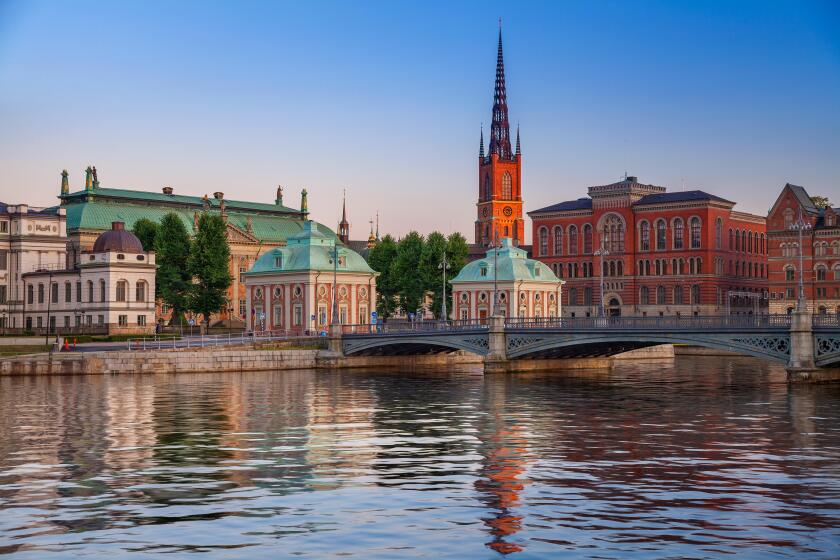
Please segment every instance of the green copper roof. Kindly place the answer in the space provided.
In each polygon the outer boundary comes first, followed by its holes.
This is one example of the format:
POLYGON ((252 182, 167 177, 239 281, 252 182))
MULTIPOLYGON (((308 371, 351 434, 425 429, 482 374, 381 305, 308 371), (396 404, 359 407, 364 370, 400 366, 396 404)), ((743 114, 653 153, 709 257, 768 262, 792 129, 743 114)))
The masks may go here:
POLYGON ((491 282, 495 280, 507 282, 520 280, 556 283, 560 281, 549 267, 540 261, 528 259, 526 251, 513 246, 510 238, 503 238, 501 247, 488 250, 485 258, 471 262, 464 266, 456 277, 450 281, 454 284, 465 282, 491 282), (494 276, 494 260, 499 272, 494 276))
MULTIPOLYGON (((152 202, 161 204, 186 205, 201 207, 206 199, 202 197, 159 193, 146 191, 97 187, 90 191, 83 190, 61 196, 65 203, 83 201, 92 195, 93 199, 104 199, 118 201, 152 202)), ((227 211, 237 210, 260 211, 264 212, 300 214, 300 210, 276 204, 250 202, 224 199, 227 211)), ((209 196, 207 200, 212 208, 219 208, 221 201, 209 196)))
MULTIPOLYGON (((261 274, 265 273, 317 271, 329 272, 333 271, 332 254, 336 238, 332 235, 325 235, 315 222, 306 221, 303 230, 299 233, 288 238, 286 247, 272 249, 260 257, 247 274, 261 274)), ((339 263, 338 272, 347 272, 372 274, 374 273, 362 256, 350 249, 339 245, 338 250, 339 263)))

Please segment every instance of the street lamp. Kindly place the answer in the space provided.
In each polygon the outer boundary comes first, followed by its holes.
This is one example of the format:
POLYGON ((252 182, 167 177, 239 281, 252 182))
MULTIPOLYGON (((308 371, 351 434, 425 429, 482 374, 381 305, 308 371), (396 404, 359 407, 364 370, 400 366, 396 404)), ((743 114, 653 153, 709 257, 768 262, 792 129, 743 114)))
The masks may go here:
POLYGON ((333 264, 333 283, 332 290, 333 294, 332 317, 332 325, 338 325, 337 293, 337 277, 338 255, 338 247, 336 243, 334 243, 331 259, 331 263, 333 264))
POLYGON ((799 244, 799 275, 798 288, 797 311, 804 311, 806 308, 805 299, 804 282, 803 277, 804 273, 803 254, 803 232, 810 230, 812 226, 809 222, 804 220, 801 209, 800 209, 797 220, 790 225, 790 230, 798 232, 799 244))
POLYGON ((498 252, 499 248, 498 239, 498 233, 494 226, 494 239, 493 243, 494 251, 494 271, 493 294, 493 303, 492 316, 496 316, 498 312, 498 265, 497 267, 498 259, 498 252))
POLYGON ((444 249, 442 257, 442 261, 437 268, 442 271, 442 299, 441 318, 445 323, 448 318, 447 314, 446 299, 447 299, 446 292, 446 272, 449 267, 446 256, 446 252, 444 249))
POLYGON ((7 314, 5 310, 0 315, 0 319, 2 320, 2 324, 0 326, 2 326, 2 334, 4 335, 6 334, 7 322, 6 324, 7 318, 7 314))
POLYGON ((604 257, 610 254, 605 245, 605 241, 602 236, 601 243, 601 247, 593 253, 600 258, 600 300, 599 317, 605 317, 605 309, 604 294, 605 290, 604 277, 604 257))

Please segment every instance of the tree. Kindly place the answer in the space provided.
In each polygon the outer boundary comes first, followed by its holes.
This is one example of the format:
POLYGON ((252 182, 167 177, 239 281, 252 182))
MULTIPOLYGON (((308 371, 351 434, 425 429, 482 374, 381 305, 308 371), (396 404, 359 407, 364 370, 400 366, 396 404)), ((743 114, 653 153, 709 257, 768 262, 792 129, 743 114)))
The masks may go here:
POLYGON ((385 235, 371 250, 368 256, 369 266, 381 274, 377 279, 377 312, 381 318, 388 318, 394 313, 397 303, 397 285, 392 274, 392 266, 397 254, 397 243, 391 235, 385 235))
POLYGON ((827 208, 831 207, 831 203, 827 197, 821 196, 811 196, 810 198, 813 204, 818 208, 827 208))
POLYGON ((188 269, 188 260, 190 253, 190 240, 186 228, 178 215, 174 213, 168 213, 162 220, 156 236, 155 245, 157 270, 156 274, 157 292, 158 297, 172 309, 172 316, 171 323, 179 322, 182 318, 184 312, 189 309, 189 294, 191 282, 191 276, 188 269))
MULTIPOLYGON (((440 317, 441 307, 441 291, 443 287, 443 271, 439 268, 442 261, 443 254, 447 251, 447 240, 445 236, 438 232, 432 232, 426 239, 422 250, 419 271, 424 281, 424 286, 426 291, 432 293, 432 312, 436 317, 440 317)), ((449 273, 449 257, 447 254, 447 279, 451 277, 449 273)))
POLYGON ((155 222, 146 218, 142 218, 134 223, 133 232, 140 240, 145 251, 154 251, 156 238, 159 228, 158 224, 155 222))
POLYGON ((392 270, 398 285, 397 293, 400 307, 406 314, 413 313, 420 308, 426 291, 426 284, 420 269, 420 263, 425 239, 416 231, 412 231, 398 242, 396 258, 392 264, 392 270))
POLYGON ((199 218, 197 231, 193 240, 188 261, 188 269, 194 280, 190 294, 190 309, 204 316, 204 320, 209 323, 210 315, 225 308, 227 300, 227 290, 233 281, 229 271, 230 251, 226 235, 226 224, 220 216, 204 213, 199 218))

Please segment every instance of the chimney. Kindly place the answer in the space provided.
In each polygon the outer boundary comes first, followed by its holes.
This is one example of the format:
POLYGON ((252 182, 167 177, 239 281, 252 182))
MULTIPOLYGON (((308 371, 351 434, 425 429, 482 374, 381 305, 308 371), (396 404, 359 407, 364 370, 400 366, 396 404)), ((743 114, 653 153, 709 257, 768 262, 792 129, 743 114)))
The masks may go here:
POLYGON ((162 190, 163 194, 168 195, 172 195, 174 190, 173 187, 169 186, 166 186, 162 188, 162 190))
POLYGON ((124 229, 125 225, 123 221, 113 221, 112 224, 112 230, 117 231, 125 230, 124 229))
POLYGON ((217 192, 219 191, 215 192, 214 193, 214 198, 218 200, 222 200, 224 197, 224 193, 222 192, 217 192))

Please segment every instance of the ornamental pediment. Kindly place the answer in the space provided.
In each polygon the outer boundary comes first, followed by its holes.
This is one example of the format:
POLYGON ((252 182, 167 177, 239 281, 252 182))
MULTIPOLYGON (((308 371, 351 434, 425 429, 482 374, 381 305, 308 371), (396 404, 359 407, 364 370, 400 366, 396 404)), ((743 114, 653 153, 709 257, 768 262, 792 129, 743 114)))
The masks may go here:
POLYGON ((229 243, 259 243, 259 241, 253 234, 239 228, 227 222, 226 236, 229 243))

